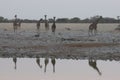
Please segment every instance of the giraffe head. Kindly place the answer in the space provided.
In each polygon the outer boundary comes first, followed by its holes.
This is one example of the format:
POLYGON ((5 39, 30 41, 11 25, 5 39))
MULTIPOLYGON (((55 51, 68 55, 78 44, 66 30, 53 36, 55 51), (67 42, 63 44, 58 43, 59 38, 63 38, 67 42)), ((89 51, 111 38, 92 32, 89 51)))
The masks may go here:
POLYGON ((39 21, 43 21, 42 17, 39 21))
POLYGON ((100 20, 101 19, 104 17, 100 16, 100 20))
POLYGON ((96 19, 95 23, 97 23, 104 17, 100 16, 98 17, 100 18, 96 19))
POLYGON ((47 15, 43 15, 45 16, 46 19, 47 17, 47 15))
POLYGON ((13 16, 16 18, 17 18, 17 15, 13 16))
POLYGON ((57 17, 53 17, 54 21, 56 18, 57 17))

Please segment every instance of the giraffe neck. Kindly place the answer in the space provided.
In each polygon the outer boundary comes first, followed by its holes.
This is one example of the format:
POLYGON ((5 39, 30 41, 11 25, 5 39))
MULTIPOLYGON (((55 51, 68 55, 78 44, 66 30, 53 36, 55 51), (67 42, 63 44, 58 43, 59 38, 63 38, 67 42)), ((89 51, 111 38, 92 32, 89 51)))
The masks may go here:
POLYGON ((45 22, 47 19, 47 15, 45 15, 45 22))
POLYGON ((53 17, 53 22, 55 25, 55 18, 57 17, 53 17))
POLYGON ((99 18, 93 23, 97 25, 100 20, 100 18, 99 18))
POLYGON ((55 25, 55 20, 53 22, 55 25))
POLYGON ((47 21, 45 17, 45 23, 47 21))

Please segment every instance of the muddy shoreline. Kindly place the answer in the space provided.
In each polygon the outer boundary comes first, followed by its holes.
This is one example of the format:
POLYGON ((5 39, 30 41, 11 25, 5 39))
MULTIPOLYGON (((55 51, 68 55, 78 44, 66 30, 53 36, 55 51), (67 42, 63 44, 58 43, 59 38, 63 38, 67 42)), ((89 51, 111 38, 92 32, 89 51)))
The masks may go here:
POLYGON ((82 59, 82 60, 86 59, 90 59, 93 58, 91 59, 102 60, 111 60, 120 61, 120 54, 119 52, 113 53, 108 52, 104 53, 100 52, 101 53, 94 53, 89 50, 91 50, 95 48, 97 48, 94 50, 99 49, 104 47, 115 46, 113 47, 119 46, 119 43, 73 43, 69 44, 63 44, 62 46, 56 45, 53 46, 52 44, 51 49, 61 49, 58 51, 54 50, 54 52, 39 52, 39 51, 43 49, 46 50, 51 47, 50 46, 49 44, 49 47, 45 46, 39 46, 19 47, 20 48, 14 47, 2 47, 6 49, 7 48, 15 48, 18 50, 15 52, 11 53, 3 51, 0 52, 0 57, 3 58, 10 58, 14 57, 21 58, 34 58, 38 57, 43 58, 54 58, 52 57, 59 59, 76 59, 74 60, 82 59), (84 51, 77 51, 78 49, 81 50, 82 50, 84 51), (21 53, 21 50, 25 51, 21 53), (83 50, 84 48, 85 50, 83 50), (28 50, 30 51, 27 51, 28 50))
POLYGON ((96 55, 92 54, 85 54, 81 53, 77 54, 65 54, 61 53, 63 54, 59 53, 52 54, 46 53, 35 54, 33 53, 34 54, 30 53, 32 54, 27 53, 21 54, 23 53, 18 53, 20 54, 16 53, 10 54, 6 53, 2 53, 1 55, 0 53, 0 58, 14 58, 12 57, 21 58, 37 58, 35 57, 44 58, 50 58, 63 59, 67 59, 80 60, 78 59, 83 60, 93 59, 98 60, 108 60, 113 61, 111 60, 120 61, 120 54, 119 56, 120 53, 116 53, 112 54, 111 53, 101 54, 96 55))

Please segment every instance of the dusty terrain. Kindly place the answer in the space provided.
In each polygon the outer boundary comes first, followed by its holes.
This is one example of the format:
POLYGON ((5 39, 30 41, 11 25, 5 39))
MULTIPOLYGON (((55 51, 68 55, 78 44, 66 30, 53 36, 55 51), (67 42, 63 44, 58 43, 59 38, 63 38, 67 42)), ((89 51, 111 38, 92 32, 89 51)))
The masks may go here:
POLYGON ((63 30, 56 31, 55 35, 50 32, 41 31, 39 37, 35 37, 36 33, 37 34, 35 30, 27 30, 21 29, 14 33, 13 30, 8 29, 6 28, 2 28, 0 31, 0 56, 3 57, 15 57, 13 56, 20 57, 54 57, 58 58, 81 59, 85 59, 92 58, 106 60, 120 60, 120 34, 119 32, 111 31, 103 31, 105 32, 100 31, 95 35, 90 36, 88 35, 88 31, 83 29, 75 30, 76 29, 67 30, 64 26, 63 30))

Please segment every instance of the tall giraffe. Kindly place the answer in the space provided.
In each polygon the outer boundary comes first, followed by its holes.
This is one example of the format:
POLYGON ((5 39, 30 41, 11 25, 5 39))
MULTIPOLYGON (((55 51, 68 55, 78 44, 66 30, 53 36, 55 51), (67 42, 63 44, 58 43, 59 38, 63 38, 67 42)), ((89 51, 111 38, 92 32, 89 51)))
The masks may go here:
POLYGON ((13 23, 13 25, 14 33, 17 29, 17 15, 13 16, 15 17, 15 19, 13 23))
POLYGON ((40 29, 40 24, 42 20, 41 18, 37 23, 36 26, 37 26, 37 30, 39 33, 40 29))
POLYGON ((89 26, 89 35, 94 33, 93 32, 93 30, 95 35, 97 32, 97 25, 100 20, 101 18, 102 20, 102 16, 101 16, 91 24, 89 26))
POLYGON ((13 26, 14 32, 18 29, 19 26, 20 29, 21 25, 21 19, 20 21, 17 17, 17 15, 14 16, 15 18, 13 22, 13 26))
POLYGON ((49 24, 47 19, 47 15, 43 15, 45 16, 45 28, 47 32, 49 29, 49 24))
POLYGON ((53 33, 55 34, 56 27, 55 20, 56 17, 53 17, 53 21, 52 28, 51 28, 53 33))

